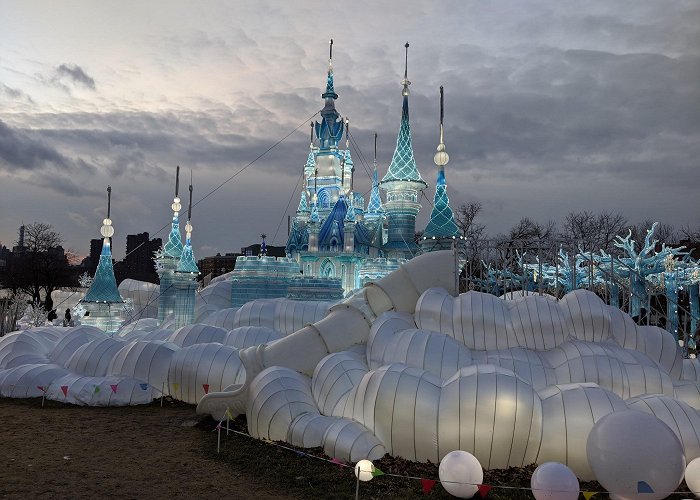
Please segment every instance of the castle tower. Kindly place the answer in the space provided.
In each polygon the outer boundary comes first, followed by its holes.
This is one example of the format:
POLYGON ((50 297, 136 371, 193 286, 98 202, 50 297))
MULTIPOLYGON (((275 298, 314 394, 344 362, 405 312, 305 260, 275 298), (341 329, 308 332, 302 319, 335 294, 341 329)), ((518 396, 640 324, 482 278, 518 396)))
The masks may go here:
POLYGON ((403 88, 403 100, 401 122, 395 150, 388 171, 378 186, 387 192, 385 207, 387 214, 389 227, 388 232, 388 239, 383 248, 387 256, 393 258, 412 258, 418 249, 418 245, 414 242, 415 234, 415 219, 421 207, 419 200, 420 193, 427 187, 417 168, 413 153, 409 117, 409 103, 408 99, 410 82, 407 77, 407 51, 410 44, 406 43, 406 62, 404 78, 402 82, 403 88))
POLYGON ((385 210, 382 203, 379 188, 377 165, 377 141, 378 135, 375 131, 374 159, 373 163, 372 184, 370 198, 367 208, 367 212, 364 217, 364 219, 370 227, 374 228, 377 224, 381 224, 386 216, 385 210))
POLYGON ((191 243, 191 238, 193 227, 191 223, 192 201, 192 194, 193 188, 191 183, 189 186, 189 196, 188 219, 185 227, 186 233, 186 240, 176 269, 173 275, 173 287, 175 291, 175 326, 178 328, 190 324, 194 322, 195 296, 198 284, 197 279, 199 272, 193 253, 193 249, 191 243))
POLYGON ((449 156, 446 152, 443 136, 444 98, 443 86, 440 86, 440 141, 433 161, 438 167, 436 190, 430 220, 424 232, 420 245, 423 252, 427 252, 452 248, 453 244, 462 239, 459 229, 455 222, 453 213, 449 205, 445 175, 445 166, 449 161, 449 156))
POLYGON ((158 323, 162 324, 165 318, 169 315, 175 313, 175 288, 173 287, 174 275, 183 252, 183 247, 181 235, 179 227, 179 212, 182 207, 180 198, 178 197, 179 185, 179 165, 176 171, 176 182, 175 195, 171 207, 173 211, 171 230, 163 247, 156 255, 156 269, 160 279, 160 293, 158 307, 158 323))
POLYGON ((103 239, 103 245, 98 264, 93 281, 84 298, 79 303, 85 311, 80 323, 99 328, 112 336, 121 327, 121 315, 124 305, 124 301, 118 290, 114 274, 112 259, 110 239, 115 232, 110 218, 111 206, 111 186, 107 187, 108 196, 107 217, 103 221, 101 232, 103 239))

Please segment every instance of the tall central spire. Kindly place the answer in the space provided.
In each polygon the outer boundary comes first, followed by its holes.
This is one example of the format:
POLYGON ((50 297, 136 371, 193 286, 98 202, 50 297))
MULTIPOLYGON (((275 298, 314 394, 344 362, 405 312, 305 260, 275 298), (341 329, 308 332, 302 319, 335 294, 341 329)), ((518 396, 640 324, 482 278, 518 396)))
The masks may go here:
POLYGON ((322 118, 321 122, 315 122, 315 132, 318 139, 320 149, 337 149, 338 143, 342 138, 344 124, 340 116, 335 107, 335 100, 339 97, 334 88, 334 79, 332 63, 332 54, 333 40, 331 39, 329 43, 329 60, 327 76, 326 88, 322 96, 325 100, 324 107, 320 113, 322 118))

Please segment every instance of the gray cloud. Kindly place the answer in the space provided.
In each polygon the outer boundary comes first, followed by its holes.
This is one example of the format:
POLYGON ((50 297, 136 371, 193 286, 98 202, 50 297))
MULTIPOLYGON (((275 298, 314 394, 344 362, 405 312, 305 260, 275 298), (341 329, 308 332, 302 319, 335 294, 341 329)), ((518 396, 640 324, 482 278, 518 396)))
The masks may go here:
POLYGON ((12 172, 19 170, 38 170, 50 165, 61 167, 67 167, 71 166, 71 161, 49 145, 32 137, 25 131, 12 128, 0 119, 0 166, 0 170, 12 172))
POLYGON ((65 63, 58 66, 55 71, 54 79, 60 81, 68 80, 70 83, 79 85, 92 90, 96 90, 95 80, 86 73, 81 67, 76 64, 65 64, 65 63))

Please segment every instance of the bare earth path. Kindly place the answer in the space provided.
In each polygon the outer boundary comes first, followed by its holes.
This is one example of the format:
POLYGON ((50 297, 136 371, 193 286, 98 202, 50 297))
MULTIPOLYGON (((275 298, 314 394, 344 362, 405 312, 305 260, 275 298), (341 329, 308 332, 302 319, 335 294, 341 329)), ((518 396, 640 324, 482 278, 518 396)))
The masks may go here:
POLYGON ((46 408, 41 408, 41 400, 15 400, 0 398, 0 498, 131 498, 135 499, 186 498, 280 499, 285 497, 255 480, 235 471, 230 465, 207 457, 201 429, 194 427, 199 420, 193 406, 166 404, 163 409, 156 405, 116 408, 94 408, 76 407, 48 402, 46 408))

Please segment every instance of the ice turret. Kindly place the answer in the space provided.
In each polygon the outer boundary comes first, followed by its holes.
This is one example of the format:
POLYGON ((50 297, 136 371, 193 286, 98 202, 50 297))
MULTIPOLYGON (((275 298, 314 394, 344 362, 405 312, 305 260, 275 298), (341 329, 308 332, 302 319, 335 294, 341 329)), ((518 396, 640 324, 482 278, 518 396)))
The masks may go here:
POLYGON ((385 206, 389 221, 388 241, 384 247, 386 254, 390 257, 411 258, 414 254, 418 247, 414 241, 415 233, 415 219, 421 207, 419 200, 419 195, 427 186, 417 168, 413 152, 409 116, 409 103, 408 99, 410 82, 407 77, 407 51, 410 44, 406 43, 406 67, 403 82, 403 100, 401 122, 395 150, 388 170, 379 186, 387 192, 387 200, 385 206))
POLYGON ((103 330, 112 336, 121 326, 121 315, 124 305, 124 301, 119 292, 116 282, 113 269, 110 238, 115 234, 110 217, 111 207, 111 187, 107 186, 108 200, 107 216, 103 221, 101 232, 103 239, 103 246, 99 261, 93 281, 85 296, 79 303, 86 312, 81 320, 82 324, 94 326, 103 330))
POLYGON ((189 196, 188 219, 185 227, 186 233, 186 238, 184 247, 175 272, 173 278, 173 287, 175 291, 175 326, 178 328, 193 323, 194 317, 195 296, 197 287, 197 279, 199 272, 194 256, 191 241, 193 227, 191 223, 192 203, 192 196, 193 188, 191 183, 189 189, 189 196))
POLYGON ((443 88, 441 85, 440 90, 440 141, 433 159, 438 168, 435 197, 429 222, 425 229, 421 243, 421 247, 424 252, 450 248, 460 236, 459 229, 455 222, 454 215, 449 205, 449 199, 447 193, 447 187, 445 175, 445 166, 449 161, 449 156, 445 149, 443 129, 444 107, 444 99, 443 88))
POLYGON ((171 228, 167 241, 161 250, 156 253, 156 267, 160 282, 160 291, 158 307, 158 321, 160 325, 167 316, 175 313, 175 288, 173 287, 174 275, 182 255, 183 247, 179 226, 179 212, 182 208, 181 201, 178 195, 179 189, 179 165, 176 171, 176 181, 175 196, 171 205, 173 213, 171 228))

